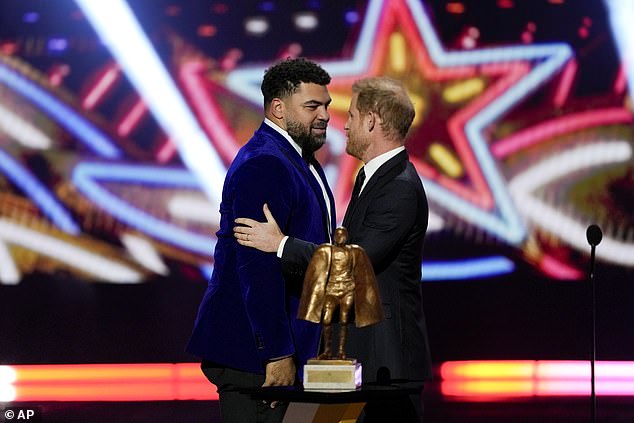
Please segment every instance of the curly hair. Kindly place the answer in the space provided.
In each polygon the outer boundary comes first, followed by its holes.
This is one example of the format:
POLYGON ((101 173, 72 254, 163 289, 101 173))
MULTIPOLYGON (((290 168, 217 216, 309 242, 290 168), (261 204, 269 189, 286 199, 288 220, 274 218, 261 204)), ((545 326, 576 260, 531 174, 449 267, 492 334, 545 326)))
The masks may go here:
POLYGON ((388 77, 372 77, 359 80, 353 84, 352 91, 358 94, 357 101, 357 109, 362 113, 366 113, 372 111, 378 114, 382 120, 382 129, 393 138, 398 139, 405 139, 415 116, 415 110, 403 84, 399 81, 388 77))
POLYGON ((316 63, 304 58, 289 58, 281 61, 272 66, 265 71, 264 77, 262 82, 261 89, 264 99, 264 104, 265 108, 275 98, 285 98, 295 93, 300 83, 312 83, 324 86, 330 83, 331 79, 330 75, 316 63))

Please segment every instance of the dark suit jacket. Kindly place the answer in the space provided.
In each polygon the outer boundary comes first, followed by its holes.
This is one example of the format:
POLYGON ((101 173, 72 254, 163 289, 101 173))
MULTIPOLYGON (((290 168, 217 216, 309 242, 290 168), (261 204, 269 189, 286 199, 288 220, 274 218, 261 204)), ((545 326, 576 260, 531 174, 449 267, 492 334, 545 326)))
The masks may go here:
MULTIPOLYGON (((322 190, 306 163, 286 139, 269 126, 263 123, 246 145, 241 148, 226 175, 220 208, 221 217, 214 257, 214 270, 198 312, 193 331, 186 350, 202 358, 225 366, 253 373, 263 373, 266 361, 270 359, 295 354, 300 365, 317 354, 320 332, 318 324, 296 319, 303 279, 301 275, 283 275, 280 262, 276 255, 241 246, 234 240, 233 229, 235 217, 248 217, 260 221, 264 220, 262 205, 266 203, 285 233, 317 243, 329 242, 327 211, 322 190)), ((330 220, 335 226, 334 201, 322 169, 315 160, 316 168, 327 188, 332 212, 330 220)))
MULTIPOLYGON (((427 380, 431 378, 431 363, 422 304, 421 281, 421 269, 423 244, 428 222, 428 205, 421 181, 413 165, 409 162, 407 152, 403 151, 381 166, 368 182, 357 201, 351 201, 343 222, 349 233, 349 242, 360 245, 368 253, 377 277, 386 319, 375 325, 363 328, 350 327, 346 349, 348 356, 357 358, 362 364, 364 382, 376 380, 377 371, 382 367, 388 367, 392 379, 427 380)), ((299 272, 308 261, 315 246, 290 237, 285 246, 282 261, 283 266, 293 272, 299 272)))

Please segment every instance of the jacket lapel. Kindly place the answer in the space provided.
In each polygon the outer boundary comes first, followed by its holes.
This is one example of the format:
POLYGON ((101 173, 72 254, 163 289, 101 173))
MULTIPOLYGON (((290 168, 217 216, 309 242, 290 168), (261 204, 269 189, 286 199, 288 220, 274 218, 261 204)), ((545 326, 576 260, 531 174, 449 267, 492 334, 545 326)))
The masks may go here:
MULTIPOLYGON (((268 135, 274 142, 278 148, 287 158, 305 177, 318 200, 322 214, 322 218, 324 229, 326 234, 334 233, 334 229, 329 229, 328 224, 328 211, 321 188, 313 173, 309 168, 307 163, 286 139, 280 134, 268 125, 263 122, 258 130, 268 135)), ((325 188, 328 195, 331 207, 331 216, 330 220, 333 226, 335 222, 332 216, 334 213, 334 198, 326 179, 324 172, 315 158, 312 163, 323 182, 325 188)))
MULTIPOLYGON (((320 164, 317 160, 313 158, 312 163, 320 177, 324 185, 328 198, 330 205, 330 224, 329 233, 331 236, 331 242, 332 240, 332 234, 334 234, 336 223, 336 213, 334 196, 330 188, 324 171, 320 164)), ((327 216, 328 210, 322 207, 323 216, 327 216)), ((319 192, 321 195, 321 188, 319 187, 319 192)), ((310 172, 312 176, 312 172, 310 172)), ((323 197, 323 195, 320 196, 323 197)), ((327 226, 327 220, 326 223, 327 226)))
POLYGON ((389 181, 395 176, 402 171, 402 168, 409 158, 407 151, 405 150, 400 152, 382 165, 379 168, 368 181, 362 192, 356 200, 351 200, 347 209, 342 223, 344 227, 349 228, 352 219, 355 211, 362 202, 367 201, 373 190, 374 190, 383 182, 389 181))

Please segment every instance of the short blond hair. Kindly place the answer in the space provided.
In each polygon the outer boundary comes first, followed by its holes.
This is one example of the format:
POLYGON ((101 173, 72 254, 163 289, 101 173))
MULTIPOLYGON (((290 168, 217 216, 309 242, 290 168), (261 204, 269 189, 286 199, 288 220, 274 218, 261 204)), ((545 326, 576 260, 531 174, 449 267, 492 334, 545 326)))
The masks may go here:
POLYGON ((358 80, 352 85, 352 92, 358 94, 356 108, 362 113, 366 113, 371 111, 378 114, 382 121, 381 128, 390 136, 400 140, 404 140, 414 119, 415 113, 414 106, 405 89, 403 84, 399 81, 388 77, 370 77, 358 80))

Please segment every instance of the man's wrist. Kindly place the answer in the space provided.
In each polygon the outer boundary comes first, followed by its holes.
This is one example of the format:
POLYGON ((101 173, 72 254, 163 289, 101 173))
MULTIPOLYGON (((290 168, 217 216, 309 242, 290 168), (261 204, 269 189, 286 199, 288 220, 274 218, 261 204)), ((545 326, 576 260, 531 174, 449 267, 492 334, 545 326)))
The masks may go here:
POLYGON ((279 361, 288 358, 292 357, 292 354, 289 354, 289 355, 273 358, 267 360, 267 364, 268 363, 279 361))
POLYGON ((277 255, 278 258, 282 258, 284 247, 289 237, 290 236, 284 236, 280 242, 278 246, 277 255))

